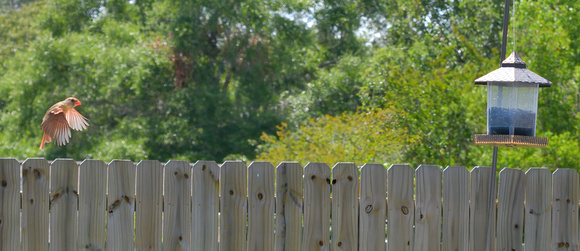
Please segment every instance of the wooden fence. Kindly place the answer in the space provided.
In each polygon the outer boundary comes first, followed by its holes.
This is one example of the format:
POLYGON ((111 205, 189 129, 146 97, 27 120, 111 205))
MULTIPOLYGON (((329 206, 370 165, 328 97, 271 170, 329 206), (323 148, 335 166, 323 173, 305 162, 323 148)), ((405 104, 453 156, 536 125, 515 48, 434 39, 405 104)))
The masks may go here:
MULTIPOLYGON (((199 161, 192 165, 183 161, 160 162, 147 160, 135 164, 129 161, 115 160, 107 164, 99 160, 86 160, 80 163, 67 159, 58 159, 52 162, 32 157, 21 163, 14 159, 0 159, 0 250, 254 250, 484 250, 488 192, 491 167, 474 167, 470 173, 465 167, 450 166, 444 169, 431 165, 422 165, 415 169, 408 165, 393 165, 386 169, 382 164, 366 164, 359 170, 354 163, 338 163, 331 169, 326 163, 308 163, 304 168, 296 162, 284 162, 276 167, 267 162, 255 162, 247 167, 243 162, 229 161, 219 165, 212 161, 199 161)), ((500 172, 497 204, 491 244, 499 250, 579 250, 578 213, 579 174, 572 169, 558 169, 554 173, 542 168, 532 168, 525 173, 518 169, 505 169, 500 172)))

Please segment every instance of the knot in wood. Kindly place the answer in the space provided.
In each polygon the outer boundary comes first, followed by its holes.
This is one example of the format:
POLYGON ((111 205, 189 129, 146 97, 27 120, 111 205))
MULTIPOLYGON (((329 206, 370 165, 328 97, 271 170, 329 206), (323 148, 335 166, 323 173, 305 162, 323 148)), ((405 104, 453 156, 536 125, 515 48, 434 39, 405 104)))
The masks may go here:
POLYGON ((187 173, 185 174, 184 175, 185 179, 188 179, 189 175, 187 173))
POLYGON ((323 246, 323 244, 324 244, 322 240, 319 241, 319 246, 323 246))
POLYGON ((349 175, 347 178, 350 182, 351 181, 353 180, 352 176, 349 175))
POLYGON ((311 180, 313 180, 317 177, 314 175, 313 175, 311 176, 311 180))
POLYGON ((365 207, 365 211, 367 214, 372 212, 373 208, 373 206, 372 205, 368 205, 365 207))
POLYGON ((232 191, 231 189, 229 192, 230 195, 233 195, 234 193, 233 189, 232 191))
POLYGON ((331 184, 331 182, 329 178, 326 179, 327 184, 331 184))
POLYGON ((403 206, 402 205, 401 210, 404 215, 407 215, 409 213, 409 209, 405 206, 403 206))
POLYGON ((338 247, 342 246, 342 242, 339 241, 337 244, 338 247))
POLYGON ((206 168, 206 165, 202 165, 202 170, 203 172, 206 168))
POLYGON ((2 180, 1 185, 2 183, 2 187, 6 187, 7 186, 7 182, 4 180, 2 180))
POLYGON ((34 169, 34 171, 33 172, 36 178, 40 178, 41 174, 39 170, 38 169, 34 169))
POLYGON ((336 179, 333 179, 332 182, 333 185, 336 184, 337 180, 336 182, 336 179))
POLYGON ((257 196, 259 200, 262 200, 263 196, 263 194, 262 193, 258 193, 257 196))

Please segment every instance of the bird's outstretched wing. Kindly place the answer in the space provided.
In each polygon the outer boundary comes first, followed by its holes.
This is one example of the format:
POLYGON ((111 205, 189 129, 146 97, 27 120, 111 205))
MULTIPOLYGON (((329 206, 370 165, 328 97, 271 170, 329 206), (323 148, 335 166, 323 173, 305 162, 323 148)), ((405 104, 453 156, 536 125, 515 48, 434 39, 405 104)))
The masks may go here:
POLYGON ((71 108, 66 114, 66 122, 67 120, 69 126, 74 129, 78 131, 82 131, 88 127, 88 123, 86 118, 73 108, 71 108))
POLYGON ((43 141, 47 143, 52 141, 53 138, 58 146, 62 146, 69 142, 71 136, 71 132, 64 113, 63 113, 62 109, 57 109, 47 113, 45 118, 42 123, 42 127, 44 134, 49 137, 43 137, 43 141))

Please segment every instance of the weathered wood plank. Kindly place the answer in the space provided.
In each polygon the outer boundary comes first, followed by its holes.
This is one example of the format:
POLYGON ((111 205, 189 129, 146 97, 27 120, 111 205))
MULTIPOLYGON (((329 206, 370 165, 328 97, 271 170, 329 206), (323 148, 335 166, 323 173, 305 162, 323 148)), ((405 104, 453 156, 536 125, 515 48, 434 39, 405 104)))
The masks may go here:
POLYGON ((247 246, 246 237, 246 224, 247 202, 247 169, 244 163, 240 161, 226 161, 221 167, 220 179, 221 183, 220 201, 221 206, 220 233, 220 251, 239 250, 246 250, 247 246))
POLYGON ((465 167, 459 166, 448 166, 443 173, 443 222, 442 233, 443 231, 442 249, 446 251, 450 251, 469 250, 469 191, 470 177, 469 172, 465 167))
POLYGON ((106 241, 105 235, 106 221, 106 200, 107 178, 107 166, 102 160, 85 160, 80 164, 79 199, 79 206, 78 239, 79 237, 77 250, 104 250, 106 241))
POLYGON ((134 250, 135 246, 134 233, 135 184, 135 166, 130 160, 114 160, 109 163, 108 172, 108 198, 107 209, 108 213, 107 218, 107 250, 134 250))
POLYGON ((360 196, 359 221, 360 225, 359 232, 359 251, 365 251, 386 250, 385 235, 386 206, 387 184, 387 171, 382 164, 364 164, 361 170, 360 183, 360 196))
POLYGON ((415 241, 414 250, 437 251, 441 249, 441 210, 442 188, 442 171, 438 166, 432 165, 420 165, 416 172, 416 194, 415 217, 415 241))
MULTIPOLYGON (((492 167, 475 167, 471 172, 471 192, 470 199, 471 197, 470 220, 471 223, 470 228, 470 250, 476 251, 481 250, 485 250, 486 242, 486 230, 488 215, 488 202, 490 186, 490 180, 492 176, 492 167)), ((492 216, 490 234, 491 238, 487 240, 488 244, 488 250, 495 250, 496 208, 494 204, 491 212, 492 216)), ((497 186, 495 186, 493 191, 493 201, 496 202, 497 190, 497 186)))
POLYGON ((304 201, 304 217, 303 250, 330 250, 330 230, 329 232, 331 207, 330 202, 330 169, 326 163, 319 163, 311 162, 306 165, 304 173, 305 178, 304 201))
POLYGON ((0 158, 0 238, 0 250, 20 250, 20 165, 16 159, 12 158, 0 158))
POLYGON ((525 176, 523 171, 519 169, 504 168, 500 173, 499 178, 499 190, 497 216, 497 250, 523 250, 523 228, 524 218, 523 220, 524 204, 525 176))
POLYGON ((388 239, 387 250, 395 251, 412 250, 413 246, 414 200, 413 183, 414 169, 408 165, 392 165, 388 170, 388 187, 387 191, 388 195, 388 216, 387 231, 388 239))
POLYGON ((332 245, 332 250, 356 250, 358 247, 358 195, 359 191, 358 176, 358 169, 354 163, 337 163, 332 170, 333 179, 332 180, 332 227, 333 232, 332 245))
POLYGON ((547 168, 531 168, 526 173, 525 226, 525 251, 535 251, 550 250, 551 244, 551 240, 552 190, 552 174, 547 168))
POLYGON ((298 162, 282 162, 277 166, 276 175, 276 229, 275 233, 276 251, 296 251, 301 250, 302 244, 302 222, 303 200, 303 168, 298 162))
POLYGON ((274 196, 275 170, 273 165, 268 162, 254 162, 248 166, 249 173, 248 177, 248 235, 247 250, 274 250, 274 213, 275 205, 274 196))
POLYGON ((136 246, 136 250, 161 250, 162 244, 162 207, 163 203, 162 199, 163 193, 163 167, 158 160, 141 160, 137 166, 136 193, 136 224, 135 228, 136 246))
POLYGON ((192 227, 191 250, 198 251, 217 251, 219 247, 218 244, 218 230, 219 224, 218 220, 219 204, 219 193, 220 167, 213 161, 197 161, 192 168, 192 175, 193 179, 192 188, 192 227))
POLYGON ((70 159, 56 159, 50 166, 50 250, 75 250, 77 247, 77 217, 78 195, 78 166, 74 160, 70 159))
POLYGON ((580 250, 579 243, 578 221, 579 181, 579 175, 574 169, 557 169, 553 174, 553 196, 552 205, 553 209, 552 214, 552 250, 580 250))
POLYGON ((164 203, 163 232, 163 250, 190 250, 191 226, 192 221, 191 202, 191 168, 188 162, 184 161, 177 161, 171 160, 165 164, 164 171, 164 203))
POLYGON ((22 178, 23 182, 22 187, 22 220, 21 224, 22 238, 22 250, 32 250, 37 251, 48 250, 49 210, 49 184, 50 170, 48 162, 41 158, 30 158, 22 163, 22 178))

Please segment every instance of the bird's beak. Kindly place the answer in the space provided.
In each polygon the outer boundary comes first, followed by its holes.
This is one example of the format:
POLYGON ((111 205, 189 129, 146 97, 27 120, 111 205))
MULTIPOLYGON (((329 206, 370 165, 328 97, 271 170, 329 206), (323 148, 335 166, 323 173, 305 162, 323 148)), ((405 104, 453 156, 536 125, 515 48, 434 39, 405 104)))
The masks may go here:
POLYGON ((81 102, 77 100, 74 104, 76 106, 80 106, 81 104, 81 102))

